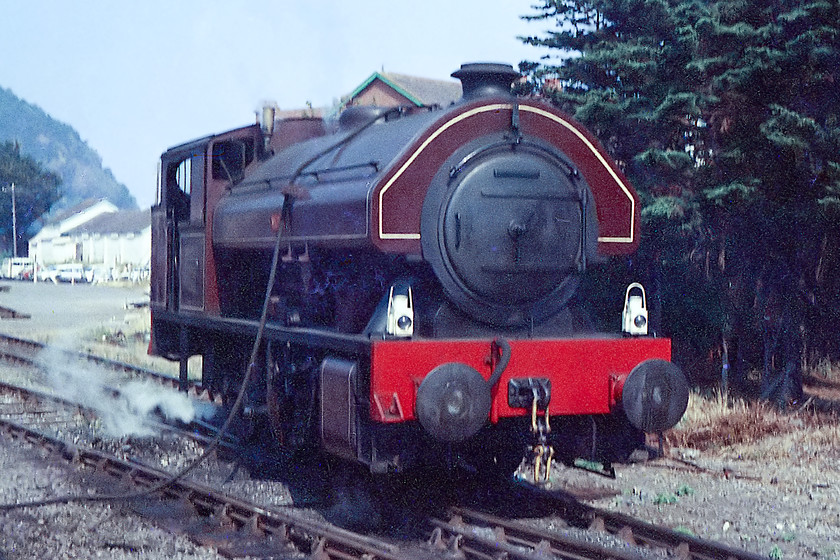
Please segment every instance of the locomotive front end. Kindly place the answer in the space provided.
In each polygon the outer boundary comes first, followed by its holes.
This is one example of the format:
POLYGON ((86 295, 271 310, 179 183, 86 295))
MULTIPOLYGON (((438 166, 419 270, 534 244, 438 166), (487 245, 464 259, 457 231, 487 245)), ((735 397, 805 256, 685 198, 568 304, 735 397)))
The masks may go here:
POLYGON ((462 80, 463 99, 446 107, 347 107, 336 124, 310 118, 283 119, 233 130, 172 148, 162 156, 161 203, 153 209, 153 352, 181 362, 181 378, 186 385, 189 356, 202 355, 202 384, 225 402, 235 402, 247 367, 254 373, 243 398, 251 420, 254 434, 269 424, 271 437, 288 447, 321 450, 382 473, 443 462, 512 473, 529 448, 539 464, 583 458, 607 463, 624 459, 644 441, 644 434, 673 427, 685 411, 688 389, 682 373, 671 362, 671 340, 649 335, 643 290, 628 290, 623 334, 595 333, 576 297, 582 273, 610 256, 631 254, 639 244, 640 207, 636 192, 590 132, 543 100, 513 96, 510 84, 520 76, 507 64, 467 64, 452 75, 462 80))
POLYGON ((670 340, 645 336, 614 336, 592 333, 584 314, 572 303, 582 272, 608 255, 629 254, 638 246, 638 199, 627 181, 588 132, 566 116, 540 104, 512 97, 508 87, 517 74, 504 65, 466 65, 453 75, 464 81, 464 101, 425 135, 379 193, 380 246, 415 241, 437 280, 441 297, 415 311, 430 323, 426 339, 373 341, 371 361, 371 415, 375 424, 394 425, 417 421, 428 438, 469 462, 479 456, 497 463, 504 454, 531 448, 541 455, 569 459, 581 457, 606 463, 622 460, 644 441, 643 432, 661 432, 676 424, 687 406, 688 386, 679 368, 671 363, 670 340), (408 202, 423 208, 416 235, 388 235, 388 211, 408 202), (422 202, 410 197, 419 182, 429 184, 422 202))

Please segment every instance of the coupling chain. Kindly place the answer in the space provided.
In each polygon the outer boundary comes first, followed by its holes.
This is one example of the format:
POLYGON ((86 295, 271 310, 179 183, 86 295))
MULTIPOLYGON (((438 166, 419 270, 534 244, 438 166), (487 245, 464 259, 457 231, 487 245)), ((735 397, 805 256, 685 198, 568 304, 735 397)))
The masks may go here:
POLYGON ((548 435, 551 431, 550 420, 548 412, 548 403, 540 412, 539 403, 540 399, 536 388, 533 388, 533 397, 531 411, 531 430, 535 437, 535 443, 532 451, 533 455, 534 471, 534 483, 545 483, 549 481, 555 452, 553 446, 548 443, 548 435))

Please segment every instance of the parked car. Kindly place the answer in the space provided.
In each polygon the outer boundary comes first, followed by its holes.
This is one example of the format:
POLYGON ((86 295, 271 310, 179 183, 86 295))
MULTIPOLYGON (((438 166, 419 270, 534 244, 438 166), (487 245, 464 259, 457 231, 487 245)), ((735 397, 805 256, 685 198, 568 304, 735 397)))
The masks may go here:
POLYGON ((70 264, 63 264, 56 267, 57 272, 56 277, 58 281, 67 282, 85 282, 86 278, 84 268, 82 264, 72 263, 70 264))
POLYGON ((90 283, 98 283, 111 281, 112 277, 111 268, 103 265, 104 266, 95 266, 85 270, 86 281, 90 283))
POLYGON ((58 283, 58 269, 54 266, 49 266, 45 267, 39 267, 37 271, 37 281, 51 281, 54 283, 58 283))
POLYGON ((23 278, 25 273, 32 270, 34 266, 34 259, 27 257, 4 258, 2 264, 0 267, 0 276, 4 278, 15 279, 19 279, 23 278))

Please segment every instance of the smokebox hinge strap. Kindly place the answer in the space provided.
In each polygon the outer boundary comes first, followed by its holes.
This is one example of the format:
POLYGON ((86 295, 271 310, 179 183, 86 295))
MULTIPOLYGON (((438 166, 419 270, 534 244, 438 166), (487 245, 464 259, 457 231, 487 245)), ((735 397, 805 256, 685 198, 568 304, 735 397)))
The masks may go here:
POLYGON ((521 142, 522 136, 520 129, 520 116, 519 105, 517 101, 512 104, 511 121, 511 131, 513 134, 513 140, 515 144, 519 144, 521 142))

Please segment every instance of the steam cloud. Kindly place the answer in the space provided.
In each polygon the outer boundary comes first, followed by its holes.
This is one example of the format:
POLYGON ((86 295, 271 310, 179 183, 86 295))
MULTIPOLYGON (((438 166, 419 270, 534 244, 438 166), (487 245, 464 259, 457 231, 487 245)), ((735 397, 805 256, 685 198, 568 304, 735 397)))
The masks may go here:
POLYGON ((157 384, 151 381, 133 381, 121 384, 114 374, 82 360, 69 360, 64 352, 48 349, 41 353, 41 361, 46 370, 47 383, 59 396, 94 410, 101 421, 104 434, 112 438, 135 437, 149 437, 157 435, 157 429, 149 423, 155 411, 168 418, 188 422, 195 418, 196 412, 192 402, 184 393, 157 384))

